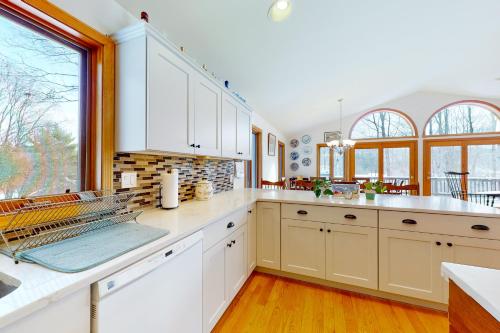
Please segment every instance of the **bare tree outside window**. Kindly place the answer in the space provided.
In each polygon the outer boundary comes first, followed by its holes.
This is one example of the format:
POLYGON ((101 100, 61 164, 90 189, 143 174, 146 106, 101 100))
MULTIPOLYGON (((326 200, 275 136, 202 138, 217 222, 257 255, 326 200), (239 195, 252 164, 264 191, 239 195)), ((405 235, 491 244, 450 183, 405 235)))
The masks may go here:
POLYGON ((351 138, 354 139, 388 138, 403 137, 410 137, 415 135, 413 127, 409 122, 409 121, 399 114, 391 111, 375 111, 366 115, 357 122, 352 129, 351 138))
POLYGON ((81 78, 83 55, 81 51, 61 43, 7 17, 0 12, 0 199, 62 192, 67 189, 80 190, 80 172, 79 163, 81 123, 80 96, 82 95, 81 78))
POLYGON ((445 135, 464 134, 500 132, 500 116, 498 112, 489 110, 487 107, 477 104, 456 104, 443 109, 436 113, 429 121, 426 126, 425 131, 425 135, 445 135))

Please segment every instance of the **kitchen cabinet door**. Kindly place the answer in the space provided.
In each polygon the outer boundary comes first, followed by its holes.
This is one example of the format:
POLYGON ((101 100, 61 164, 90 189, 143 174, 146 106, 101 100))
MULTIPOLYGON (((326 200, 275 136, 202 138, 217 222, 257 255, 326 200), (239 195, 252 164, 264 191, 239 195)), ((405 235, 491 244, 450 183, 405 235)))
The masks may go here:
POLYGON ((222 107, 221 144, 222 157, 233 158, 240 158, 240 154, 237 153, 237 120, 238 108, 237 104, 232 97, 225 93, 223 93, 222 98, 222 107))
POLYGON ((379 289, 387 292, 438 302, 443 302, 443 290, 444 280, 440 274, 440 267, 444 257, 444 247, 441 235, 414 232, 379 229, 379 289))
POLYGON ((337 282, 368 288, 377 289, 378 285, 378 265, 377 228, 331 224, 326 224, 326 279, 337 282))
POLYGON ((147 115, 147 149, 152 150, 193 154, 195 149, 190 145, 194 144, 194 117, 193 100, 194 72, 189 65, 171 52, 153 37, 147 37, 148 52, 147 115))
POLYGON ((320 222, 315 222, 286 219, 281 219, 281 269, 288 272, 325 279, 325 224, 320 222))
POLYGON ((198 155, 217 156, 221 156, 221 90, 222 89, 200 74, 197 74, 195 85, 195 99, 194 103, 195 113, 195 142, 196 148, 195 153, 198 155))
POLYGON ((226 294, 228 297, 229 301, 231 301, 243 285, 247 276, 247 268, 246 264, 247 260, 246 245, 246 226, 242 226, 227 238, 226 239, 226 250, 225 254, 226 268, 226 294))
POLYGON ((247 271, 249 276, 255 268, 257 263, 257 253, 256 249, 257 243, 257 216, 256 205, 254 204, 249 207, 248 213, 247 224, 247 251, 248 257, 247 264, 248 269, 247 271))
POLYGON ((203 254, 203 324, 204 332, 206 333, 210 332, 224 312, 229 302, 227 297, 225 280, 226 260, 225 254, 227 241, 224 239, 215 245, 203 254))
MULTIPOLYGON (((445 249, 445 257, 443 261, 467 265, 496 269, 500 269, 500 241, 456 236, 444 236, 443 246, 445 249)), ((448 303, 448 282, 443 280, 444 286, 444 301, 448 303)))
POLYGON ((279 203, 263 202, 259 202, 257 205, 257 266, 279 270, 281 269, 281 236, 280 205, 279 203))
POLYGON ((251 153, 250 139, 251 133, 251 114, 240 106, 238 109, 237 118, 237 150, 239 158, 244 159, 250 159, 251 153))

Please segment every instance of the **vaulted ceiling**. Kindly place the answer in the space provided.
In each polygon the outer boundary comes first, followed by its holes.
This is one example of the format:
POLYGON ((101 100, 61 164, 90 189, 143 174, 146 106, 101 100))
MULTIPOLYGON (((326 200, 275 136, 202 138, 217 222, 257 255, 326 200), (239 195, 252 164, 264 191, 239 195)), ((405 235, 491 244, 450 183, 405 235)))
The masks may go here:
POLYGON ((149 13, 151 23, 165 33, 173 42, 186 48, 188 54, 222 78, 230 81, 233 88, 245 96, 256 111, 285 133, 291 133, 327 121, 335 120, 337 116, 337 99, 342 96, 345 100, 344 113, 354 113, 415 91, 428 90, 482 97, 500 97, 500 0, 384 0, 380 1, 360 0, 292 0, 293 12, 285 22, 275 23, 268 19, 266 12, 272 0, 221 0, 213 1, 191 0, 116 0, 137 17, 142 9, 149 13))

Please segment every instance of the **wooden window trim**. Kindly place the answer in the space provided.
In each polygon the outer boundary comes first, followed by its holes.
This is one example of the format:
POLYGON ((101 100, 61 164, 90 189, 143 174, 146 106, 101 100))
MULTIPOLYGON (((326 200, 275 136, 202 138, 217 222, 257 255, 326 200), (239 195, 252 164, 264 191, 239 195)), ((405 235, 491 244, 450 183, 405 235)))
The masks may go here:
POLYGON ((377 109, 371 110, 364 113, 356 119, 350 129, 349 134, 349 138, 353 139, 352 138, 352 133, 354 129, 358 122, 368 115, 373 113, 384 112, 390 112, 395 113, 402 117, 403 119, 407 120, 412 128, 414 135, 410 136, 389 137, 385 138, 358 138, 352 140, 361 140, 365 141, 380 140, 387 141, 385 140, 404 139, 418 138, 418 130, 416 125, 412 118, 402 111, 397 109, 387 108, 379 108, 377 109))
POLYGON ((431 185, 430 181, 431 163, 431 148, 434 146, 461 146, 461 166, 462 172, 467 171, 468 159, 468 151, 467 147, 470 145, 479 145, 500 144, 500 136, 495 137, 454 138, 430 139, 423 139, 423 195, 427 196, 431 196, 431 185))
POLYGON ((21 0, 12 1, 0 0, 0 6, 23 19, 27 19, 39 26, 53 32, 74 43, 88 49, 89 75, 87 89, 89 104, 87 108, 88 112, 88 136, 87 140, 86 179, 85 189, 112 189, 114 144, 114 112, 115 80, 114 75, 115 45, 112 39, 104 35, 47 1, 41 0, 21 0))
POLYGON ((383 181, 383 148, 395 148, 410 147, 410 183, 414 184, 414 183, 418 182, 418 140, 407 140, 405 141, 386 141, 368 142, 364 142, 356 143, 353 149, 350 149, 349 154, 349 174, 348 179, 352 179, 355 175, 355 149, 378 149, 378 163, 379 175, 378 179, 383 181))
POLYGON ((480 100, 459 100, 461 101, 456 101, 445 105, 434 111, 431 115, 427 120, 423 128, 422 137, 425 138, 432 138, 455 137, 468 137, 472 136, 479 137, 477 136, 499 135, 499 132, 492 132, 470 133, 446 134, 425 135, 426 129, 429 123, 435 115, 447 108, 455 105, 464 104, 475 104, 491 110, 495 115, 495 111, 499 112, 499 114, 496 114, 500 119, 500 107, 492 103, 480 100))
POLYGON ((257 163, 256 170, 257 174, 255 175, 257 180, 257 188, 261 188, 262 186, 262 161, 263 157, 262 152, 262 130, 256 126, 252 124, 252 134, 256 134, 256 141, 257 145, 256 149, 257 157, 257 163))
MULTIPOLYGON (((324 143, 319 143, 316 147, 316 175, 317 177, 321 177, 320 172, 320 152, 321 148, 329 147, 324 143)), ((330 152, 329 157, 329 165, 330 163, 329 172, 329 178, 332 179, 335 177, 334 170, 334 154, 330 152)), ((348 163, 349 154, 346 152, 344 156, 344 174, 342 178, 344 179, 348 179, 349 178, 348 173, 348 167, 349 161, 348 163)))
POLYGON ((286 177, 285 174, 285 169, 286 171, 285 164, 285 146, 284 142, 278 140, 278 158, 281 159, 281 170, 278 170, 278 181, 281 181, 280 176, 280 172, 282 176, 282 177, 286 177), (280 157, 280 151, 281 147, 283 150, 283 155, 282 153, 280 157))

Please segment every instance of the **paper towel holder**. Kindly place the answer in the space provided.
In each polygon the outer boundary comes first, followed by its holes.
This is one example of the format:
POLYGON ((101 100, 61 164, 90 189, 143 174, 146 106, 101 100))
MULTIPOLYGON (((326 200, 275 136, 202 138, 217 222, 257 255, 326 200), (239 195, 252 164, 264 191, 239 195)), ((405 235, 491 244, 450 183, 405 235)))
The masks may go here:
MULTIPOLYGON (((164 198, 164 187, 163 183, 160 183, 159 192, 160 208, 168 210, 174 209, 179 207, 178 192, 178 181, 176 178, 175 183, 175 188, 174 190, 176 195, 175 199, 170 198, 164 198), (174 203, 175 201, 175 205, 171 205, 174 203)), ((178 177, 178 170, 176 169, 172 169, 169 173, 170 175, 174 175, 178 177)))

